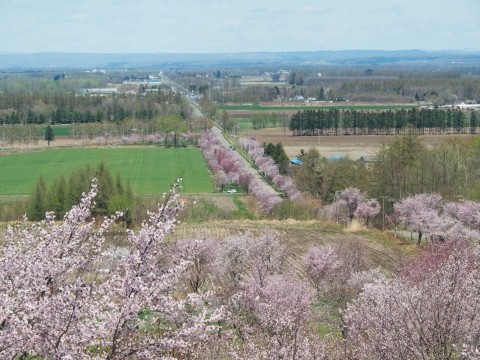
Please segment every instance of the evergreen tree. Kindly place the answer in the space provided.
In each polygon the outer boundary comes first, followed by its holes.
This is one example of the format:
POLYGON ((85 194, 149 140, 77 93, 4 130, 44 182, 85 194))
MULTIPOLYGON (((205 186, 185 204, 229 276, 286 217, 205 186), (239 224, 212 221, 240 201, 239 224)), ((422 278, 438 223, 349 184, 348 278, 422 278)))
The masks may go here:
POLYGON ((279 143, 274 146, 272 157, 277 165, 281 174, 286 174, 288 173, 289 165, 289 159, 281 143, 279 143))
POLYGON ((478 120, 477 115, 475 111, 472 111, 470 118, 470 130, 471 134, 476 134, 477 126, 478 128, 478 120))
POLYGON ((125 193, 125 188, 123 184, 119 173, 117 173, 115 185, 115 189, 117 194, 124 195, 125 193))
POLYGON ((73 204, 70 204, 68 200, 67 187, 65 177, 63 174, 61 174, 55 178, 52 184, 49 189, 48 194, 48 200, 49 210, 54 212, 57 219, 61 219, 73 204))
POLYGON ((49 142, 48 143, 48 146, 50 146, 50 142, 53 141, 54 141, 55 138, 53 130, 50 126, 47 126, 45 130, 45 141, 49 142))
POLYGON ((318 92, 318 100, 323 100, 321 101, 325 100, 325 91, 323 87, 324 86, 320 87, 319 91, 318 92))
POLYGON ((32 220, 43 220, 46 211, 53 211, 57 219, 61 219, 70 208, 78 203, 83 193, 87 192, 92 178, 97 178, 98 190, 97 188, 96 206, 94 210, 94 215, 111 215, 118 211, 125 212, 125 209, 132 207, 133 199, 133 192, 130 184, 124 185, 118 173, 114 183, 104 161, 102 161, 95 170, 88 165, 73 171, 68 178, 68 183, 63 173, 57 176, 47 190, 47 185, 41 175, 38 180, 28 204, 28 218, 32 220))
POLYGON ((273 159, 273 154, 275 149, 275 145, 273 143, 264 144, 264 154, 267 156, 271 156, 273 159))
POLYGON ((45 214, 47 210, 48 200, 47 188, 46 184, 42 175, 40 175, 38 179, 34 188, 32 196, 28 208, 27 217, 31 220, 37 221, 45 218, 45 214))
POLYGON ((113 185, 113 181, 109 171, 106 166, 105 162, 103 161, 98 165, 95 176, 97 178, 98 188, 98 193, 96 199, 96 207, 94 213, 99 214, 106 215, 108 212, 108 203, 111 197, 111 196, 115 194, 115 190, 113 185))

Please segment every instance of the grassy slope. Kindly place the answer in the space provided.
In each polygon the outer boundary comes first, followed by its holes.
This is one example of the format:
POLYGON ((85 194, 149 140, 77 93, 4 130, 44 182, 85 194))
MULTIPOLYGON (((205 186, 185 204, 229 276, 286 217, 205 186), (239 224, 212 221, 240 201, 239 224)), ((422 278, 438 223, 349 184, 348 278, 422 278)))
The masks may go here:
POLYGON ((104 159, 113 177, 119 172, 125 182, 131 182, 135 194, 160 194, 166 191, 176 178, 183 176, 184 193, 209 193, 213 191, 213 186, 209 172, 199 150, 195 148, 117 148, 113 149, 97 148, 50 150, 32 153, 0 156, 0 195, 23 195, 30 194, 33 184, 41 173, 48 183, 60 173, 68 175, 75 169, 86 164, 95 166, 104 159))
POLYGON ((292 265, 298 269, 300 268, 299 260, 308 247, 334 243, 340 244, 348 240, 354 240, 359 242, 364 250, 370 266, 375 267, 379 266, 388 271, 393 271, 404 256, 415 253, 416 246, 374 230, 363 230, 355 232, 346 232, 342 227, 317 221, 295 221, 289 220, 283 221, 251 220, 233 221, 211 221, 207 223, 196 224, 192 223, 184 223, 176 229, 174 238, 190 238, 201 239, 211 237, 222 239, 230 235, 237 235, 247 232, 258 233, 269 230, 275 231, 279 239, 287 244, 292 251, 294 261, 292 265))

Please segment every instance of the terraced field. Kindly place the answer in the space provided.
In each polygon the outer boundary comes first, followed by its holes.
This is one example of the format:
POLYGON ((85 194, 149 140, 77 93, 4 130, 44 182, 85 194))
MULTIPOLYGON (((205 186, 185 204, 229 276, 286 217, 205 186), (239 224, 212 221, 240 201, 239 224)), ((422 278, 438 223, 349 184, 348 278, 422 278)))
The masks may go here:
POLYGON ((288 245, 293 255, 293 261, 292 266, 298 269, 300 268, 298 260, 310 246, 318 246, 326 244, 342 245, 348 243, 358 245, 366 257, 368 265, 374 267, 379 266, 388 271, 394 271, 396 267, 406 255, 416 251, 416 246, 398 239, 390 238, 383 234, 373 231, 347 232, 341 227, 316 221, 264 221, 260 220, 254 221, 242 220, 244 221, 218 221, 199 224, 184 224, 176 228, 174 239, 191 238, 199 239, 210 238, 216 238, 223 239, 231 235, 237 235, 247 232, 258 234, 265 231, 274 231, 277 235, 278 239, 288 245))
POLYGON ((213 193, 213 186, 209 171, 199 150, 195 148, 151 148, 147 147, 127 148, 89 148, 67 149, 55 149, 29 153, 0 156, 0 195, 10 195, 17 196, 30 194, 33 185, 40 173, 48 183, 61 173, 68 175, 76 168, 89 164, 95 166, 104 159, 113 177, 119 173, 124 181, 130 183, 135 194, 143 195, 148 194, 160 194, 168 190, 170 185, 179 177, 183 177, 183 193, 213 193))

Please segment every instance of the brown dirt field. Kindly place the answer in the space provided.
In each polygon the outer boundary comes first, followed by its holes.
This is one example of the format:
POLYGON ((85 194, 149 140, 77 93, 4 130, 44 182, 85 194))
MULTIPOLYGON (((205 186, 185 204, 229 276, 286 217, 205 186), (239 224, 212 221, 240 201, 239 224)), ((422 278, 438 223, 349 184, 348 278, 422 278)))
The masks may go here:
MULTIPOLYGON (((292 136, 290 131, 286 131, 282 128, 270 128, 268 129, 246 131, 241 134, 244 136, 250 136, 262 143, 267 142, 277 143, 281 142, 288 156, 293 157, 300 153, 301 148, 306 151, 311 147, 317 148, 321 155, 327 157, 334 154, 340 154, 355 160, 365 155, 374 155, 384 141, 387 145, 395 136, 369 135, 331 136, 292 136)), ((420 141, 428 147, 442 143, 450 139, 457 137, 466 139, 474 137, 478 135, 429 135, 419 136, 420 141)))
MULTIPOLYGON (((293 157, 299 154, 302 148, 305 152, 311 147, 316 147, 322 156, 328 157, 335 154, 343 155, 355 160, 365 155, 374 155, 379 148, 382 142, 389 143, 395 136, 363 135, 341 136, 292 136, 290 131, 286 131, 282 128, 271 128, 267 129, 244 131, 241 136, 251 136, 262 142, 282 143, 288 156, 293 157)), ((98 145, 94 141, 82 140, 76 140, 71 138, 61 137, 51 143, 50 148, 85 146, 98 145)), ((473 137, 477 135, 427 135, 418 137, 426 146, 431 146, 442 143, 455 137, 459 137, 465 139, 473 137)), ((48 148, 46 141, 41 140, 36 143, 26 144, 16 144, 4 147, 5 151, 0 152, 4 154, 13 151, 21 151, 39 150, 48 148)))
POLYGON ((65 137, 58 137, 53 141, 52 141, 49 147, 46 141, 42 140, 26 144, 20 143, 15 143, 12 145, 0 144, 0 149, 4 149, 4 152, 19 151, 40 150, 49 148, 70 147, 82 146, 95 145, 95 142, 86 140, 76 140, 71 138, 65 137))
POLYGON ((190 202, 204 200, 207 202, 211 203, 218 207, 222 211, 227 212, 231 212, 237 210, 237 207, 233 201, 233 195, 222 195, 200 194, 195 194, 188 197, 190 202))
POLYGON ((330 225, 326 225, 316 221, 271 221, 263 220, 255 221, 243 220, 241 221, 216 221, 199 224, 183 224, 177 227, 174 235, 174 239, 189 238, 218 238, 223 239, 231 235, 237 235, 248 232, 256 235, 266 230, 272 230, 276 233, 279 240, 286 243, 289 247, 295 260, 293 266, 298 267, 298 261, 308 247, 326 244, 340 244, 349 241, 358 241, 365 253, 369 266, 380 266, 388 271, 394 270, 406 253, 411 253, 413 245, 401 241, 387 240, 382 243, 367 235, 345 231, 340 228, 332 229, 330 225))

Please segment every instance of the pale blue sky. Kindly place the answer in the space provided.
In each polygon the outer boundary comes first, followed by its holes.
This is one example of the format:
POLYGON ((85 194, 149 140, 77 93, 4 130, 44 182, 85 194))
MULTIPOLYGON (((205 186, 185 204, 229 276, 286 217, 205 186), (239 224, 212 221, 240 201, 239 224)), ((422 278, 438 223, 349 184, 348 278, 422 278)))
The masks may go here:
POLYGON ((171 0, 0 0, 0 51, 27 52, 54 51, 59 52, 126 53, 178 53, 196 52, 207 53, 218 52, 299 51, 365 49, 395 50, 406 49, 441 50, 480 50, 480 0, 344 0, 338 2, 334 0, 171 0))

